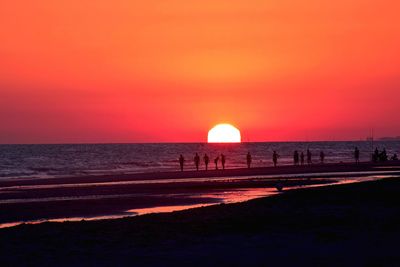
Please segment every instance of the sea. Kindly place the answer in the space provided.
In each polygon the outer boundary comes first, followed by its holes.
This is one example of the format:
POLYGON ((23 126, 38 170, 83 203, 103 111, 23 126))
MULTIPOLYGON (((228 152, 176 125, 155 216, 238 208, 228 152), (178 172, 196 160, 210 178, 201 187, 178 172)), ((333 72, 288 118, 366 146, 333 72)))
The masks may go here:
MULTIPOLYGON (((206 152, 210 158, 209 168, 214 168, 213 160, 222 153, 226 156, 226 168, 241 168, 246 167, 246 155, 249 151, 253 157, 252 166, 257 167, 272 166, 272 154, 274 150, 280 155, 277 165, 288 165, 293 164, 293 152, 296 150, 305 152, 308 148, 312 153, 314 163, 318 163, 320 150, 325 152, 325 163, 354 162, 353 154, 356 146, 360 149, 360 161, 370 161, 372 152, 375 147, 381 150, 385 148, 390 158, 394 153, 400 154, 400 141, 353 141, 345 142, 268 142, 225 144, 191 143, 157 143, 135 144, 66 144, 0 145, 0 179, 48 178, 95 175, 113 175, 148 172, 179 171, 179 165, 178 158, 181 153, 185 159, 184 170, 195 170, 193 159, 196 152, 202 159, 206 152)), ((201 163, 200 168, 204 169, 205 164, 201 163)))

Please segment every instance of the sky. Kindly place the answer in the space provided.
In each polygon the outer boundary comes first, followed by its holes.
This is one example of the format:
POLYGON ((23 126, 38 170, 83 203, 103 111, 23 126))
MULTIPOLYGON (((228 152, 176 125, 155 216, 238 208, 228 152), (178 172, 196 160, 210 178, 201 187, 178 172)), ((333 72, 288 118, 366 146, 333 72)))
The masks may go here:
POLYGON ((397 117, 400 112, 400 2, 391 0, 290 0, 273 1, 265 0, 153 0, 143 1, 121 0, 36 0, 1 0, 0 5, 0 143, 202 142, 207 140, 207 131, 216 124, 226 122, 234 125, 242 131, 242 141, 354 140, 365 139, 373 129, 376 137, 400 135, 400 126, 397 117))

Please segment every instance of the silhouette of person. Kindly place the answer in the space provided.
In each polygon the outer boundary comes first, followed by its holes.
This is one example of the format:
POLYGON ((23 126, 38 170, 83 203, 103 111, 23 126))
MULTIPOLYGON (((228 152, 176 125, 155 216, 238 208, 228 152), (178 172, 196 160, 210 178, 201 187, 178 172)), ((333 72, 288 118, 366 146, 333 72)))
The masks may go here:
POLYGON ((398 157, 396 153, 391 157, 392 162, 393 161, 398 161, 398 157))
POLYGON ((181 171, 183 171, 184 163, 185 160, 182 154, 180 154, 179 160, 181 171))
POLYGON ((246 157, 247 163, 247 167, 250 168, 252 160, 252 156, 251 156, 250 152, 248 152, 246 157))
POLYGON ((226 159, 224 154, 221 154, 221 162, 223 170, 225 170, 225 165, 226 159))
POLYGON ((323 151, 321 151, 320 154, 320 161, 322 165, 324 163, 325 155, 323 151))
POLYGON ((312 164, 312 155, 310 150, 308 148, 307 151, 307 161, 308 165, 312 164))
POLYGON ((278 166, 277 165, 277 163, 279 156, 276 151, 273 151, 273 159, 274 167, 278 166))
POLYGON ((208 170, 209 158, 207 154, 205 154, 203 159, 204 159, 205 166, 206 170, 208 170))
POLYGON ((379 156, 380 154, 378 149, 376 148, 373 154, 372 158, 373 162, 377 162, 379 160, 379 156))
POLYGON ((355 147, 354 154, 355 162, 358 163, 359 163, 359 160, 360 152, 358 148, 359 147, 355 147))
POLYGON ((293 158, 295 167, 297 165, 299 165, 299 154, 297 150, 295 150, 294 153, 293 158))
POLYGON ((197 172, 199 169, 200 158, 198 154, 198 153, 196 153, 194 158, 194 162, 196 167, 197 172))
POLYGON ((382 149, 384 150, 379 154, 379 159, 381 162, 385 162, 389 159, 388 158, 387 154, 386 149, 382 149))
POLYGON ((304 165, 305 156, 303 152, 301 152, 300 157, 301 165, 304 165))
POLYGON ((386 161, 388 160, 388 156, 385 148, 383 151, 383 160, 386 161))
POLYGON ((218 170, 218 166, 219 156, 217 156, 214 160, 215 165, 215 169, 218 170))

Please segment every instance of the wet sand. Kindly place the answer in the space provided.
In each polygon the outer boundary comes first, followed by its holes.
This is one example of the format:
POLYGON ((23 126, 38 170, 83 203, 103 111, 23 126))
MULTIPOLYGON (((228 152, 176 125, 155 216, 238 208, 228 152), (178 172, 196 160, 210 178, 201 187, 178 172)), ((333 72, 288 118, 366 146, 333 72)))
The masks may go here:
MULTIPOLYGON (((270 195, 277 192, 274 186, 278 183, 278 179, 242 179, 238 180, 230 179, 220 179, 203 181, 154 183, 132 184, 127 183, 95 184, 82 184, 27 186, 8 187, 0 189, 0 227, 5 223, 47 219, 56 219, 74 217, 88 218, 98 216, 123 216, 136 215, 132 210, 156 207, 177 206, 185 206, 201 204, 214 204, 224 202, 234 202, 243 201, 256 197, 270 195)), ((281 182, 288 188, 290 187, 323 184, 336 182, 332 179, 289 179, 281 182)))
POLYGON ((299 174, 353 172, 356 177, 358 172, 363 172, 383 170, 390 171, 400 171, 400 161, 390 161, 385 163, 377 163, 365 162, 357 164, 353 163, 316 164, 300 166, 286 166, 254 168, 248 169, 247 168, 210 170, 190 171, 136 173, 130 174, 106 175, 93 175, 69 177, 45 178, 37 178, 33 179, 29 178, 14 179, 4 180, 0 181, 0 187, 8 186, 31 185, 60 184, 93 183, 140 180, 169 179, 203 178, 218 177, 231 177, 246 176, 269 175, 299 174))
POLYGON ((17 179, 0 182, 0 224, 39 220, 73 218, 84 218, 110 216, 128 216, 135 215, 137 210, 147 210, 158 207, 178 206, 203 205, 244 201, 257 197, 271 195, 276 193, 275 186, 279 183, 283 184, 285 189, 294 187, 333 183, 337 182, 339 177, 365 176, 365 173, 372 172, 376 174, 392 174, 400 173, 399 163, 391 162, 381 165, 367 163, 359 164, 329 164, 323 165, 270 167, 266 168, 221 170, 217 171, 147 173, 116 176, 93 176, 44 179, 17 179))
POLYGON ((130 218, 87 222, 48 223, 36 225, 24 225, 11 228, 0 229, 0 258, 3 266, 42 266, 50 265, 65 266, 189 266, 261 266, 267 265, 292 266, 396 266, 400 261, 398 250, 398 243, 400 239, 400 178, 382 180, 362 183, 296 190, 270 197, 257 199, 242 203, 221 205, 164 214, 153 214, 130 218))

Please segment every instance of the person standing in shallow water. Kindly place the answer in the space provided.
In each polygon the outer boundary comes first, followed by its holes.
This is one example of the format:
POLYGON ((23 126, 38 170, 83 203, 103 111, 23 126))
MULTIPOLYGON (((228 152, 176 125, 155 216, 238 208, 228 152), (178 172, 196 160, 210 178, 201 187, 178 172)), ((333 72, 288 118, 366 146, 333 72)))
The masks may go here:
POLYGON ((295 150, 294 153, 293 157, 294 163, 295 166, 299 165, 299 154, 297 150, 295 150))
POLYGON ((354 154, 354 158, 356 163, 359 163, 359 160, 360 152, 358 148, 359 147, 355 147, 354 154))
POLYGON ((378 148, 375 148, 375 150, 372 156, 372 161, 374 162, 378 162, 379 158, 379 152, 378 148))
POLYGON ((198 153, 196 153, 194 158, 194 162, 196 167, 197 172, 199 169, 200 158, 198 154, 198 153))
POLYGON ((180 167, 181 171, 183 171, 184 163, 185 160, 182 154, 181 153, 179 159, 180 167))
POLYGON ((302 152, 301 151, 300 157, 301 165, 304 165, 305 157, 304 153, 302 152))
POLYGON ((207 170, 208 170, 209 158, 207 154, 205 154, 203 160, 204 158, 205 168, 207 170))
POLYGON ((307 164, 310 165, 312 164, 312 155, 310 150, 308 148, 307 151, 307 164))
POLYGON ((278 166, 277 165, 277 163, 279 156, 276 151, 273 151, 273 159, 274 167, 278 166))
POLYGON ((218 170, 218 166, 219 156, 217 156, 214 160, 215 165, 215 169, 218 170))
POLYGON ((251 156, 250 152, 248 152, 246 157, 247 163, 247 167, 250 168, 252 160, 252 156, 251 156))
POLYGON ((383 150, 379 155, 379 161, 382 162, 386 162, 388 159, 387 153, 385 147, 383 150))
POLYGON ((222 169, 225 170, 225 165, 226 159, 224 154, 221 154, 221 159, 222 169))

